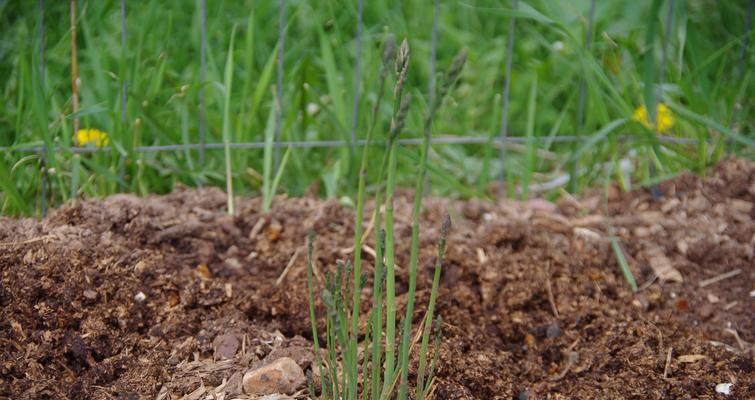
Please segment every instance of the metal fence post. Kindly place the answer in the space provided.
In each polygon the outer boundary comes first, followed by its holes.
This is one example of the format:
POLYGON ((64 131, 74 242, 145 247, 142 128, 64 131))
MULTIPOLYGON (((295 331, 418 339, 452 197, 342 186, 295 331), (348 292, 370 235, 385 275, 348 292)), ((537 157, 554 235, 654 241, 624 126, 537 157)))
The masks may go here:
POLYGON ((283 104, 282 98, 283 94, 284 55, 285 51, 285 0, 279 0, 279 24, 278 28, 279 40, 277 63, 277 74, 275 112, 275 143, 276 143, 274 156, 274 174, 277 175, 280 161, 280 146, 277 145, 281 140, 283 104))
POLYGON ((359 125, 359 104, 360 100, 361 78, 362 39, 363 21, 363 0, 358 0, 357 28, 356 33, 356 53, 354 77, 353 117, 353 122, 351 140, 352 151, 355 148, 357 139, 357 133, 359 125))
MULTIPOLYGON (((435 92, 434 94, 436 80, 436 71, 437 49, 438 31, 439 9, 439 0, 434 0, 433 11, 433 20, 431 42, 431 48, 429 68, 428 87, 428 103, 431 108, 434 101, 435 92)), ((427 195, 429 191, 429 175, 426 174, 424 178, 424 186, 423 184, 424 191, 423 195, 427 195)), ((429 140, 432 136, 432 124, 426 132, 429 140)))
POLYGON ((200 65, 199 78, 200 82, 199 95, 199 140, 200 144, 199 151, 199 163, 200 167, 204 165, 205 157, 205 139, 206 117, 205 92, 206 57, 206 0, 200 0, 200 65))
MULTIPOLYGON (((122 140, 128 134, 126 117, 127 111, 127 80, 125 70, 121 72, 125 75, 121 77, 122 81, 121 92, 121 127, 122 131, 120 136, 122 140)), ((126 0, 121 0, 120 8, 121 30, 121 57, 126 56, 126 39, 127 35, 126 14, 126 0)), ((125 167, 127 154, 120 157, 119 168, 119 176, 120 180, 119 184, 121 191, 125 191, 126 187, 125 180, 125 167)))
MULTIPOLYGON (((501 199, 504 194, 504 185, 506 182, 505 172, 506 173, 505 163, 506 159, 506 144, 508 132, 508 115, 510 91, 511 68, 513 55, 513 48, 515 37, 516 17, 512 16, 509 28, 509 34, 507 39, 506 62, 503 89, 503 97, 500 136, 500 161, 501 165, 500 180, 497 192, 497 199, 501 199)), ((512 0, 512 7, 515 11, 518 7, 518 0, 512 0)))
MULTIPOLYGON (((70 5, 71 42, 71 67, 72 89, 72 112, 75 114, 78 110, 79 106, 78 91, 79 82, 78 72, 77 53, 76 32, 77 4, 76 0, 71 0, 70 5)), ((74 117, 73 124, 74 144, 78 145, 77 135, 80 125, 79 117, 74 117)))
MULTIPOLYGON (((44 0, 39 0, 38 5, 40 22, 39 37, 39 72, 40 76, 39 81, 41 86, 41 90, 44 95, 45 91, 45 60, 44 56, 45 52, 44 39, 44 0)), ((47 146, 45 142, 42 146, 40 154, 41 174, 41 214, 43 218, 46 217, 47 211, 47 192, 48 180, 45 154, 47 151, 47 146)))
MULTIPOLYGON (((584 110, 586 98, 586 83, 583 76, 580 80, 579 90, 578 111, 577 117, 578 125, 577 134, 581 136, 584 125, 584 110)), ((585 45, 586 51, 590 52, 591 46, 592 34, 596 1, 592 0, 591 2, 588 20, 588 28, 586 34, 585 45)), ((573 193, 577 192, 579 168, 579 162, 576 158, 571 165, 569 173, 570 175, 569 190, 573 193)), ((576 141, 575 144, 572 148, 572 153, 576 152, 576 141)))

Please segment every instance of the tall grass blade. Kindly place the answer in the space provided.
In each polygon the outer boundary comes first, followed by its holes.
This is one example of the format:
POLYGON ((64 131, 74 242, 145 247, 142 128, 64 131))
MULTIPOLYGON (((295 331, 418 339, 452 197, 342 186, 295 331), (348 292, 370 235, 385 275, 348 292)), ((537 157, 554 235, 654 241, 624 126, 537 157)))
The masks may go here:
POLYGON ((223 136, 226 186, 228 214, 234 215, 235 213, 233 186, 233 178, 231 166, 232 162, 231 154, 229 145, 230 141, 231 131, 230 110, 231 106, 230 102, 232 90, 233 76, 233 56, 236 25, 232 29, 224 75, 224 97, 223 120, 223 129, 222 134, 223 136))
POLYGON ((638 289, 638 287, 635 279, 631 271, 623 251, 620 246, 616 237, 612 235, 611 239, 611 246, 616 258, 622 273, 625 279, 635 293, 638 289))
POLYGON ((30 212, 25 201, 15 185, 15 181, 7 167, 4 160, 0 159, 0 188, 2 188, 5 199, 12 207, 12 210, 26 216, 30 212))
POLYGON ((528 100, 527 114, 526 135, 526 165, 523 172, 522 185, 522 196, 523 200, 527 200, 529 196, 529 188, 532 174, 536 164, 536 150, 537 143, 534 130, 535 124, 537 90, 538 82, 537 74, 535 74, 530 89, 528 100))
POLYGON ((263 211, 266 212, 270 210, 272 205, 272 201, 274 197, 278 187, 286 165, 288 161, 289 157, 292 152, 292 147, 289 146, 283 156, 278 170, 275 175, 268 189, 269 191, 264 194, 263 199, 263 211))
POLYGON ((81 174, 81 157, 78 153, 72 156, 71 179, 71 185, 70 198, 74 200, 78 197, 79 186, 79 182, 81 174))

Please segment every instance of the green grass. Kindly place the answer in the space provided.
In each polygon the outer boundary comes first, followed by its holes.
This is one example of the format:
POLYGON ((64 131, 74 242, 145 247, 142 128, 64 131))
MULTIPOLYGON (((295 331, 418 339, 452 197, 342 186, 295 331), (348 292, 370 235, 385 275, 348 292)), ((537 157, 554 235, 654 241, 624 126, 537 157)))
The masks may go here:
MULTIPOLYGON (((139 154, 134 151, 137 146, 198 143, 198 89, 206 89, 207 143, 265 141, 266 120, 271 111, 277 38, 277 2, 225 1, 207 2, 207 80, 199 81, 200 18, 199 0, 127 2, 127 46, 120 47, 120 2, 83 0, 79 3, 78 42, 81 108, 77 114, 83 127, 99 128, 109 133, 112 150, 97 154, 72 155, 69 3, 46 1, 44 86, 39 71, 37 1, 0 1, 0 76, 0 145, 16 149, 47 145, 46 167, 51 169, 47 203, 53 207, 76 197, 104 196, 124 189, 138 194, 170 192, 176 183, 226 186, 226 160, 230 161, 230 181, 237 195, 254 195, 276 188, 260 177, 265 167, 264 149, 211 151, 201 166, 197 150, 139 154), (233 85, 223 85, 229 52, 233 51, 233 85), (125 124, 121 119, 121 84, 128 82, 125 124), (231 47, 231 33, 236 25, 238 37, 231 47)), ((508 151, 505 176, 517 187, 536 176, 552 177, 567 172, 572 145, 550 139, 577 133, 577 83, 583 78, 587 95, 582 132, 590 145, 579 144, 579 188, 597 185, 603 177, 597 166, 613 158, 621 159, 634 150, 639 155, 633 183, 648 184, 647 162, 656 162, 658 177, 688 169, 701 173, 727 151, 753 157, 753 118, 752 51, 746 59, 742 75, 738 74, 747 2, 677 1, 672 20, 661 100, 675 112, 676 123, 670 135, 710 141, 696 146, 658 143, 651 134, 630 119, 633 109, 647 102, 660 64, 669 0, 643 3, 609 0, 597 2, 591 50, 584 49, 589 1, 522 0, 516 12, 495 1, 443 2, 440 9, 438 63, 449 63, 458 48, 467 48, 469 61, 460 85, 448 101, 449 112, 434 120, 434 132, 445 135, 496 137, 499 129, 505 43, 510 17, 518 16, 513 62, 508 136, 525 137, 532 122, 534 142, 508 151), (533 150, 553 152, 553 160, 533 159, 533 150), (621 119, 628 122, 607 131, 606 127, 621 119), (536 81, 536 104, 529 101, 536 81)), ((432 2, 366 2, 361 83, 354 82, 356 2, 288 0, 281 140, 351 140, 351 95, 357 83, 361 85, 359 137, 364 138, 376 100, 381 57, 379 47, 385 30, 408 39, 413 51, 407 89, 420 105, 426 105, 432 14, 432 2)), ((324 197, 355 196, 362 153, 344 148, 292 148, 287 166, 279 178, 280 190, 297 196, 316 186, 324 197)), ((501 166, 489 145, 437 146, 428 156, 428 171, 434 194, 455 196, 494 196, 488 184, 501 175, 501 166)), ((41 156, 5 150, 0 157, 0 213, 38 215, 41 209, 41 156)), ((420 149, 407 146, 397 153, 396 185, 410 186, 420 149)), ((423 137, 423 107, 413 107, 406 118, 406 137, 423 137)), ((372 146, 369 156, 374 160, 383 146, 372 146)), ((375 181, 378 168, 369 168, 368 178, 375 181)), ((390 104, 381 104, 381 112, 390 113, 390 104)))

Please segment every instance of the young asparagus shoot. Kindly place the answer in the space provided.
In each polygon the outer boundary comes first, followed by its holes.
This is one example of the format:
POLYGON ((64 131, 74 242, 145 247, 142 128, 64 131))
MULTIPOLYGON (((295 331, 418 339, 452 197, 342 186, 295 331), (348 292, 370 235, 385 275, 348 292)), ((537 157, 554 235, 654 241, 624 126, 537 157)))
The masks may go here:
POLYGON ((323 396, 327 396, 325 381, 325 377, 323 370, 322 362, 320 358, 320 350, 315 307, 313 272, 313 252, 315 235, 314 231, 310 231, 307 238, 307 277, 309 301, 309 309, 315 356, 315 363, 321 378, 321 392, 323 396))
POLYGON ((416 178, 415 199, 412 220, 412 227, 411 250, 409 266, 409 282, 406 311, 403 323, 405 327, 401 343, 401 358, 399 367, 401 371, 401 381, 399 385, 399 400, 407 399, 408 389, 409 348, 411 340, 411 328, 415 296, 419 243, 419 218, 422 208, 422 197, 427 167, 427 158, 429 150, 432 123, 433 117, 442 103, 443 99, 459 78, 466 60, 466 52, 462 50, 454 59, 450 67, 441 80, 437 94, 428 111, 424 126, 425 132, 418 174, 416 178))
POLYGON ((388 391, 394 374, 396 342, 395 270, 394 235, 393 227, 394 223, 393 213, 394 209, 394 198, 396 183, 397 138, 404 125, 410 102, 410 98, 402 100, 403 90, 408 72, 410 52, 408 43, 405 39, 401 45, 396 59, 395 68, 397 75, 397 80, 394 89, 394 100, 393 113, 388 140, 388 169, 386 187, 385 214, 386 243, 385 256, 386 278, 386 332, 384 382, 383 392, 388 391))
MULTIPOLYGON (((458 55, 436 89, 437 95, 429 108, 424 122, 425 133, 413 215, 411 256, 407 313, 400 329, 400 344, 396 339, 396 322, 394 204, 397 178, 397 165, 399 137, 405 127, 412 99, 410 94, 405 94, 410 54, 409 44, 405 39, 397 51, 393 37, 385 40, 381 71, 378 80, 378 95, 365 142, 358 183, 353 262, 338 262, 335 274, 328 273, 322 296, 327 312, 325 334, 327 354, 325 363, 317 357, 315 361, 321 375, 321 393, 324 398, 357 400, 361 389, 363 399, 387 399, 393 396, 394 390, 398 385, 399 399, 406 399, 408 394, 408 363, 412 328, 411 319, 415 296, 419 239, 419 214, 421 210, 421 195, 425 178, 432 119, 446 95, 456 82, 464 65, 465 57, 463 52, 458 55), (367 168, 370 164, 368 146, 372 144, 374 130, 379 120, 379 108, 392 62, 397 73, 393 93, 393 108, 383 161, 379 166, 375 202, 376 253, 373 280, 373 304, 363 336, 361 359, 358 350, 360 334, 359 325, 362 288, 367 279, 362 274, 362 259, 361 250, 364 239, 364 210, 366 199, 367 168), (383 332, 383 304, 385 300, 385 329, 383 332), (381 211, 384 206, 385 230, 381 211), (381 200, 385 190, 385 202, 381 200)), ((424 398, 428 393, 438 355, 439 335, 436 340, 432 361, 428 355, 431 330, 450 219, 443 223, 430 301, 425 319, 420 352, 421 364, 417 382, 417 398, 424 398)), ((309 241, 308 283, 311 322, 316 351, 319 347, 314 300, 313 266, 309 241)))
POLYGON ((424 321, 424 327, 421 344, 416 386, 416 400, 423 400, 425 395, 425 391, 433 377, 431 372, 427 376, 425 381, 425 372, 428 360, 427 354, 435 306, 443 261, 444 260, 447 235, 451 228, 451 220, 448 214, 442 223, 438 247, 438 256, 436 261, 431 291, 431 295, 424 321))

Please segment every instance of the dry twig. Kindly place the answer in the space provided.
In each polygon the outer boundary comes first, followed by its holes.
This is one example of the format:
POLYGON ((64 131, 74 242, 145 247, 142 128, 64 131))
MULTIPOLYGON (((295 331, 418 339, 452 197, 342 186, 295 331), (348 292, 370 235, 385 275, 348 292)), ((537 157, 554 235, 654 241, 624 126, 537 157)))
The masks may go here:
POLYGON ((699 283, 699 287, 702 288, 721 281, 732 277, 736 276, 742 272, 741 269, 737 269, 720 274, 714 277, 704 280, 699 283))

